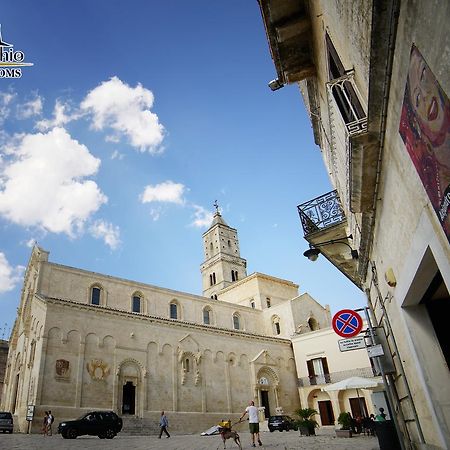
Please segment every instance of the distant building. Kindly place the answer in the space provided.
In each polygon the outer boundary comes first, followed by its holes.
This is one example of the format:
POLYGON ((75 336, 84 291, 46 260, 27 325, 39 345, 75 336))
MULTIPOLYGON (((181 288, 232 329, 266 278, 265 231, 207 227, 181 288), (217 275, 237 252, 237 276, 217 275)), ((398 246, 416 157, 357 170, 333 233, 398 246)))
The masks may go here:
POLYGON ((3 390, 7 362, 8 350, 9 349, 8 345, 8 341, 1 339, 0 342, 0 403, 3 390))
POLYGON ((12 411, 19 430, 25 431, 27 405, 36 405, 33 430, 38 431, 44 411, 50 408, 58 420, 74 418, 91 409, 112 409, 148 430, 156 423, 161 410, 169 411, 172 430, 187 432, 203 431, 224 418, 238 418, 250 398, 265 409, 266 417, 280 408, 289 414, 299 407, 298 379, 291 338, 296 333, 330 326, 330 312, 307 294, 298 295, 298 284, 260 273, 247 275, 245 261, 240 255, 237 231, 226 224, 217 211, 212 224, 203 235, 205 261, 201 266, 204 296, 193 295, 49 262, 49 252, 34 246, 26 271, 18 315, 12 332, 1 408, 12 411))
POLYGON ((347 0, 258 0, 277 76, 270 84, 273 91, 289 83, 298 83, 311 121, 315 142, 321 149, 325 166, 335 190, 312 199, 300 199, 299 212, 306 240, 315 250, 317 258, 318 251, 367 295, 368 305, 374 313, 374 325, 378 326, 377 339, 382 344, 386 335, 385 353, 392 357, 394 366, 380 366, 388 382, 393 418, 397 423, 405 448, 450 449, 450 353, 448 325, 450 314, 450 52, 450 35, 447 31, 450 20, 450 5, 449 1, 347 0))

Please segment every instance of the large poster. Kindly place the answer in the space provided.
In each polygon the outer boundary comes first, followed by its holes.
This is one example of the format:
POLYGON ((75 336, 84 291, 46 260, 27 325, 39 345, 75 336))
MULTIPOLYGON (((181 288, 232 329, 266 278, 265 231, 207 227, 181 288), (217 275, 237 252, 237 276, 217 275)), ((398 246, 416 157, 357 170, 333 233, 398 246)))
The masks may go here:
POLYGON ((447 237, 450 242, 450 105, 449 100, 418 49, 413 45, 411 50, 409 66, 399 131, 411 159, 417 171, 447 237))

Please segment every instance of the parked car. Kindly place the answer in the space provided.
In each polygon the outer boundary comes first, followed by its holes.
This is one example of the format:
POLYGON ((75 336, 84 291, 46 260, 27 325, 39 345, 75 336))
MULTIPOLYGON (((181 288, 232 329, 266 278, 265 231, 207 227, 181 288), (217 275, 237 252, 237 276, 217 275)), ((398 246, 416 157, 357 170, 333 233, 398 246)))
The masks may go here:
POLYGON ((13 433, 13 417, 11 413, 9 412, 0 412, 0 429, 4 434, 7 430, 9 433, 13 433))
POLYGON ((83 415, 78 420, 66 421, 59 423, 58 428, 58 432, 66 439, 74 439, 78 436, 85 435, 96 435, 101 439, 113 439, 122 428, 122 420, 115 412, 109 411, 94 411, 83 415))
POLYGON ((286 415, 279 415, 275 416, 270 416, 268 423, 268 427, 270 432, 277 430, 281 432, 284 430, 286 431, 293 430, 298 430, 298 426, 293 418, 286 415))

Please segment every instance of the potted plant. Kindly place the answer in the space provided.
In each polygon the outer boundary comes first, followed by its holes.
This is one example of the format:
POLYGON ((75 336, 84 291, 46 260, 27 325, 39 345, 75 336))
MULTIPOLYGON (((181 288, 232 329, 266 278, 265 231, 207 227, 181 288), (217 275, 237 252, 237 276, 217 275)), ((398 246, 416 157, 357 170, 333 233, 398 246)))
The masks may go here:
POLYGON ((295 414, 300 418, 296 423, 298 426, 301 435, 310 436, 315 434, 315 430, 318 426, 318 422, 312 418, 318 413, 315 409, 309 408, 300 408, 295 411, 295 414))
POLYGON ((352 418, 349 412, 341 412, 338 418, 338 422, 341 426, 341 428, 335 430, 337 438, 338 437, 348 437, 348 438, 352 437, 352 418))

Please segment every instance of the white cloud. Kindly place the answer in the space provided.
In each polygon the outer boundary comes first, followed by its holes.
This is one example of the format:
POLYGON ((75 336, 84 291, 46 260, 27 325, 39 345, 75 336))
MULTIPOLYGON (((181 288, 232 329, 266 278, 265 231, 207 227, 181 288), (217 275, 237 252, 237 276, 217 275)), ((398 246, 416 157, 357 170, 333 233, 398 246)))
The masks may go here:
POLYGON ((90 154, 88 148, 72 138, 63 128, 56 128, 46 134, 25 135, 9 157, 4 159, 3 164, 0 168, 0 215, 21 226, 34 226, 50 232, 59 233, 63 232, 70 236, 74 236, 74 230, 81 231, 85 223, 93 213, 97 211, 103 203, 107 202, 107 198, 100 190, 95 182, 85 178, 96 174, 101 161, 90 154))
POLYGON ((195 205, 192 205, 195 211, 194 212, 194 220, 191 224, 191 225, 196 227, 201 228, 207 227, 211 225, 213 218, 213 213, 205 209, 204 207, 197 205, 193 204, 195 205))
POLYGON ((36 239, 32 238, 28 240, 25 244, 28 248, 33 248, 36 243, 37 243, 36 239))
POLYGON ((45 119, 41 120, 36 123, 36 128, 40 131, 46 131, 56 127, 62 127, 71 121, 76 120, 80 118, 80 113, 74 110, 68 103, 64 103, 58 99, 55 103, 53 114, 53 119, 45 119))
POLYGON ((158 221, 160 217, 162 212, 162 208, 152 208, 150 211, 150 215, 153 221, 158 221))
POLYGON ((16 94, 13 92, 0 92, 0 124, 2 124, 10 114, 10 104, 14 98, 16 94))
POLYGON ((21 281, 23 273, 25 268, 21 266, 12 267, 9 263, 6 257, 3 252, 0 252, 0 294, 14 289, 17 284, 21 281))
POLYGON ((111 158, 112 160, 116 159, 121 160, 123 159, 125 155, 119 152, 118 150, 113 150, 115 151, 111 154, 111 158))
POLYGON ((178 204, 184 204, 183 194, 186 188, 183 184, 173 182, 169 180, 153 186, 151 185, 146 186, 143 192, 140 197, 142 203, 161 202, 173 203, 178 204))
POLYGON ((89 230, 94 237, 99 239, 103 239, 106 245, 107 245, 113 250, 119 246, 120 242, 120 231, 119 227, 107 222, 103 220, 97 220, 90 226, 89 230))
POLYGON ((132 146, 137 148, 142 152, 158 153, 162 151, 161 145, 164 135, 164 128, 159 122, 158 116, 150 111, 154 101, 153 93, 139 84, 134 89, 116 77, 112 77, 109 81, 105 81, 88 93, 86 97, 81 104, 82 111, 93 114, 93 128, 97 130, 108 128, 114 131, 114 138, 118 135, 125 135, 132 146))
POLYGON ((17 117, 21 119, 26 119, 35 116, 42 115, 43 104, 42 99, 39 95, 36 95, 34 99, 17 106, 17 117))

